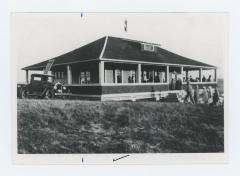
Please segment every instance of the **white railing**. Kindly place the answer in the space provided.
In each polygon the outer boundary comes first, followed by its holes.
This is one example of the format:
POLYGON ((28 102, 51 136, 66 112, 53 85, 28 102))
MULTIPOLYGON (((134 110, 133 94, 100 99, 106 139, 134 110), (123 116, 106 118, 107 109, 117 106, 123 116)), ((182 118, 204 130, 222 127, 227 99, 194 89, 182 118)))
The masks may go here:
MULTIPOLYGON (((166 82, 164 83, 101 83, 103 84, 98 83, 82 84, 65 84, 63 85, 70 86, 128 86, 143 85, 141 86, 148 85, 168 85, 171 83, 166 83, 166 82)), ((217 82, 190 82, 190 84, 195 84, 193 85, 198 84, 217 84, 217 82)), ((184 82, 181 84, 186 84, 186 82, 184 82)))

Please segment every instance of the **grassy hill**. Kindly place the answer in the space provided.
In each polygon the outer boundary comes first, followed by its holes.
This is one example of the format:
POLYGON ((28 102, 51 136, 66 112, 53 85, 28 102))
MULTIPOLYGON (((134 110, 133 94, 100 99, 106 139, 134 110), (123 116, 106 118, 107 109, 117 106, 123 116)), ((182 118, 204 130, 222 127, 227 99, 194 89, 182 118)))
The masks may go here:
POLYGON ((195 105, 175 103, 145 102, 106 102, 90 101, 62 100, 18 100, 18 152, 21 153, 141 153, 180 152, 223 152, 224 148, 224 130, 223 107, 210 107, 207 105, 195 105))

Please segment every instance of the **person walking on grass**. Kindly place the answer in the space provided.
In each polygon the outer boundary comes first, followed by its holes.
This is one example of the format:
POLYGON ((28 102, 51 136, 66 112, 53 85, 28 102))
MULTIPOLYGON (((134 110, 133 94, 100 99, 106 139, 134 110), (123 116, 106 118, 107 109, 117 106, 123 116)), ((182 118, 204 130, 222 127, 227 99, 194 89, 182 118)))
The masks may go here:
POLYGON ((185 103, 188 99, 189 98, 190 98, 190 102, 193 104, 195 104, 195 102, 192 95, 192 87, 189 82, 188 80, 187 83, 187 89, 186 90, 187 94, 184 100, 185 103))
POLYGON ((208 104, 208 93, 206 87, 205 86, 203 87, 202 96, 203 102, 204 104, 208 104))
POLYGON ((215 90, 213 94, 213 105, 217 106, 216 105, 218 104, 219 100, 219 93, 216 87, 215 90))

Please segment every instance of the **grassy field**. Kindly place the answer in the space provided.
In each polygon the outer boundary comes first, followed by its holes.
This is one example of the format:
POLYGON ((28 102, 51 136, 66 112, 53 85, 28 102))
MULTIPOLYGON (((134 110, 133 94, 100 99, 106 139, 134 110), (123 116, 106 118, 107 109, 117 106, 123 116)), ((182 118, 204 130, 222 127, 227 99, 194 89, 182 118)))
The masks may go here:
POLYGON ((207 105, 197 105, 174 103, 146 102, 106 102, 90 101, 64 100, 24 100, 18 99, 18 152, 21 153, 134 153, 189 152, 224 152, 224 130, 223 107, 210 107, 207 105))

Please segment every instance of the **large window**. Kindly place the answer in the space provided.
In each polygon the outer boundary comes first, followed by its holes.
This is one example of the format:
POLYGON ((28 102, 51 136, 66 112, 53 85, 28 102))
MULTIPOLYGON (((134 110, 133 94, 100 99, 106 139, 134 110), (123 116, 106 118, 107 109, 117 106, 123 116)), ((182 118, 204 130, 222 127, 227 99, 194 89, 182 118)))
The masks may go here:
POLYGON ((64 72, 54 72, 53 74, 55 75, 55 79, 64 79, 64 72))
POLYGON ((162 83, 167 82, 166 77, 166 67, 162 66, 149 66, 149 65, 147 66, 143 65, 142 68, 141 79, 142 81, 140 82, 145 83, 162 83))
MULTIPOLYGON (((111 83, 120 84, 118 83, 129 84, 138 83, 138 65, 136 64, 131 64, 105 63, 104 77, 105 83, 111 83)), ((167 68, 166 66, 146 65, 141 65, 141 70, 142 70, 139 76, 141 80, 140 79, 140 83, 165 83, 167 82, 166 75, 167 68)))
POLYGON ((108 83, 114 83, 114 70, 107 69, 109 70, 105 70, 105 82, 108 83))
POLYGON ((159 83, 167 82, 166 81, 166 72, 164 71, 155 71, 154 82, 159 83))
POLYGON ((132 83, 136 83, 136 75, 137 65, 135 64, 129 64, 111 63, 105 63, 104 76, 105 83, 113 83, 117 84, 121 83, 125 84, 132 83))
POLYGON ((79 75, 79 84, 87 84, 91 83, 91 73, 88 71, 83 71, 85 72, 80 72, 79 75))
POLYGON ((116 70, 116 83, 122 83, 122 73, 121 75, 122 71, 118 69, 116 69, 116 70))

